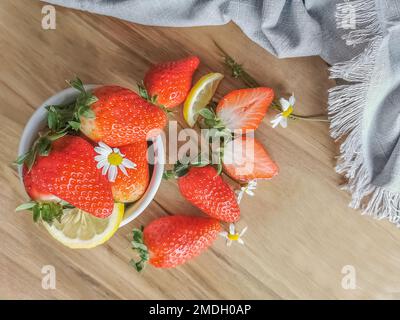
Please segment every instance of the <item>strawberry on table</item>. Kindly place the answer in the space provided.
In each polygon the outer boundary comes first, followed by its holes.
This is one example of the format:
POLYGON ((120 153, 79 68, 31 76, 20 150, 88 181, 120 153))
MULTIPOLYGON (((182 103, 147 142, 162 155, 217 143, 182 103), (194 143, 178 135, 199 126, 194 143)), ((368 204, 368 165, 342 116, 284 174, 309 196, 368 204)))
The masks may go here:
POLYGON ((132 261, 131 264, 140 272, 143 268, 146 261, 158 268, 170 268, 178 266, 199 255, 213 243, 221 230, 221 226, 216 219, 201 217, 175 215, 160 218, 153 221, 143 230, 133 229, 133 235, 132 248, 138 251, 140 258, 138 262, 132 261))
POLYGON ((197 68, 200 62, 199 58, 195 56, 191 56, 180 60, 165 62, 154 65, 146 74, 144 80, 144 84, 149 96, 154 97, 156 96, 156 100, 157 104, 165 106, 167 108, 173 108, 184 102, 191 87, 193 74, 197 68))
POLYGON ((274 98, 274 93, 273 89, 266 87, 260 87, 256 88, 253 88, 234 90, 223 97, 219 102, 216 109, 216 116, 226 128, 232 131, 237 130, 254 130, 258 128, 274 98))
POLYGON ((227 222, 236 222, 240 217, 240 209, 236 199, 234 191, 231 188, 222 178, 214 167, 209 165, 201 167, 189 166, 187 169, 179 170, 178 177, 178 184, 180 192, 187 200, 211 217, 227 222))
POLYGON ((76 136, 66 135, 53 142, 47 156, 39 155, 34 162, 31 170, 24 169, 24 181, 28 193, 32 196, 33 200, 37 200, 40 204, 39 208, 45 211, 35 213, 46 217, 46 221, 50 222, 54 217, 58 217, 62 209, 57 203, 43 204, 40 202, 51 200, 51 195, 73 206, 83 210, 97 217, 103 218, 108 216, 113 212, 114 202, 111 190, 111 185, 96 167, 96 162, 94 158, 96 154, 92 145, 83 138, 76 136), (54 214, 47 211, 54 210, 54 214))
POLYGON ((234 179, 241 182, 248 182, 254 179, 269 179, 278 174, 279 170, 277 165, 270 157, 266 150, 260 142, 254 138, 249 136, 242 136, 228 142, 224 147, 223 164, 224 172, 234 179))

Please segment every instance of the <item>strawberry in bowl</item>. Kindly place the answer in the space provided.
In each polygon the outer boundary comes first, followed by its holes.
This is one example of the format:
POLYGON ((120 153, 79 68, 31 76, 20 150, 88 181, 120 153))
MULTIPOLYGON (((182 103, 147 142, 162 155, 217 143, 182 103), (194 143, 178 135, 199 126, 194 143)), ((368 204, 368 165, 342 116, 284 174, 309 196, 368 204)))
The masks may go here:
POLYGON ((75 248, 92 248, 105 242, 115 233, 117 229, 133 220, 146 208, 154 197, 162 178, 164 162, 164 149, 161 137, 156 135, 167 123, 166 113, 159 107, 151 104, 131 90, 114 86, 85 86, 77 79, 70 83, 72 87, 62 91, 47 100, 32 116, 25 127, 20 143, 17 162, 20 177, 31 200, 19 206, 17 210, 28 210, 32 212, 34 221, 42 223, 52 236, 68 247, 75 248), (154 164, 150 165, 147 160, 148 152, 152 152, 149 158, 155 159, 154 164), (130 118, 119 116, 127 110, 130 118), (149 120, 144 124, 139 120, 147 116, 149 120))

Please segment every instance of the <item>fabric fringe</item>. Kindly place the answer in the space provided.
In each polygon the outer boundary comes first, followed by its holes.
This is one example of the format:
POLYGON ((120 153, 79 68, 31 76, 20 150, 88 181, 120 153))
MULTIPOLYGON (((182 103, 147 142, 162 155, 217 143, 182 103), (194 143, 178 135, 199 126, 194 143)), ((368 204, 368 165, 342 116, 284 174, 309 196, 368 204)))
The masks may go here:
POLYGON ((362 149, 361 133, 363 112, 366 107, 366 100, 368 89, 375 63, 377 52, 383 38, 383 33, 380 26, 374 0, 357 0, 355 1, 347 1, 337 5, 336 19, 338 28, 343 28, 343 19, 348 19, 350 13, 354 13, 353 20, 357 29, 352 30, 343 37, 347 45, 355 45, 368 42, 367 46, 363 52, 351 60, 333 65, 330 69, 330 78, 341 78, 350 84, 339 85, 329 90, 328 109, 328 115, 331 122, 330 129, 331 136, 335 139, 344 139, 340 147, 340 155, 337 162, 336 171, 347 179, 347 183, 341 187, 351 193, 352 199, 349 206, 355 209, 361 209, 364 213, 379 219, 386 218, 400 227, 400 194, 372 185, 370 175, 365 166, 365 161, 362 149))

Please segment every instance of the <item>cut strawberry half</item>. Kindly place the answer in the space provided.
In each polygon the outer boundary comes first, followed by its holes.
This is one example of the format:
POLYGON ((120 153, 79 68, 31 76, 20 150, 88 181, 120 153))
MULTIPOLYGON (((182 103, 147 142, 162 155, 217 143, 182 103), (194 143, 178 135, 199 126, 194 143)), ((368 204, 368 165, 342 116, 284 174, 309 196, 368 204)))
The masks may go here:
POLYGON ((253 179, 269 179, 277 175, 279 170, 277 165, 270 157, 261 143, 252 137, 247 136, 243 136, 231 141, 226 144, 224 149, 223 166, 225 172, 234 179, 241 182, 247 182, 253 179))
POLYGON ((222 122, 225 127, 231 130, 256 130, 263 119, 268 109, 274 98, 274 93, 273 89, 266 87, 257 87, 259 88, 240 89, 231 92, 222 98, 218 104, 216 111, 217 116, 222 122))

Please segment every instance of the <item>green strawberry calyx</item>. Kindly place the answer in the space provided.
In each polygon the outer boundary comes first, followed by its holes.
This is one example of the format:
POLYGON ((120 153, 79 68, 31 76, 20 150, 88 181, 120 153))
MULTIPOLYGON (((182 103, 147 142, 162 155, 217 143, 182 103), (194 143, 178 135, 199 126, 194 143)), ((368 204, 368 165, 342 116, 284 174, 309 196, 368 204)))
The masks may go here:
POLYGON ((39 136, 28 151, 17 158, 15 164, 20 165, 25 164, 30 171, 38 155, 41 156, 48 156, 51 150, 52 142, 68 134, 75 134, 79 131, 81 123, 80 122, 81 117, 92 118, 96 117, 90 107, 90 106, 98 100, 92 93, 86 91, 81 80, 77 78, 68 82, 70 86, 79 91, 79 94, 75 101, 64 105, 52 105, 46 106, 47 114, 47 129, 43 132, 39 133, 39 136))
POLYGON ((196 159, 187 163, 183 163, 179 161, 176 162, 172 170, 165 170, 163 174, 163 178, 166 180, 174 178, 178 178, 183 176, 186 175, 190 167, 204 167, 210 164, 209 160, 202 159, 199 155, 196 159))
POLYGON ((144 227, 142 225, 141 229, 136 229, 138 228, 133 229, 133 240, 131 241, 132 247, 132 249, 136 251, 137 252, 139 256, 139 260, 137 261, 136 262, 133 258, 130 262, 131 265, 139 272, 141 272, 148 261, 149 259, 149 251, 147 247, 144 243, 143 234, 144 227))
POLYGON ((33 220, 35 222, 45 222, 51 225, 55 220, 61 222, 62 214, 63 216, 64 209, 71 209, 75 207, 64 201, 57 202, 43 201, 29 201, 18 206, 14 211, 23 211, 27 210, 32 212, 33 220))
POLYGON ((143 81, 139 82, 137 82, 138 92, 140 97, 141 97, 150 103, 161 108, 166 114, 172 113, 172 111, 167 108, 163 105, 158 103, 157 100, 158 96, 156 95, 150 96, 150 95, 144 85, 143 81))

